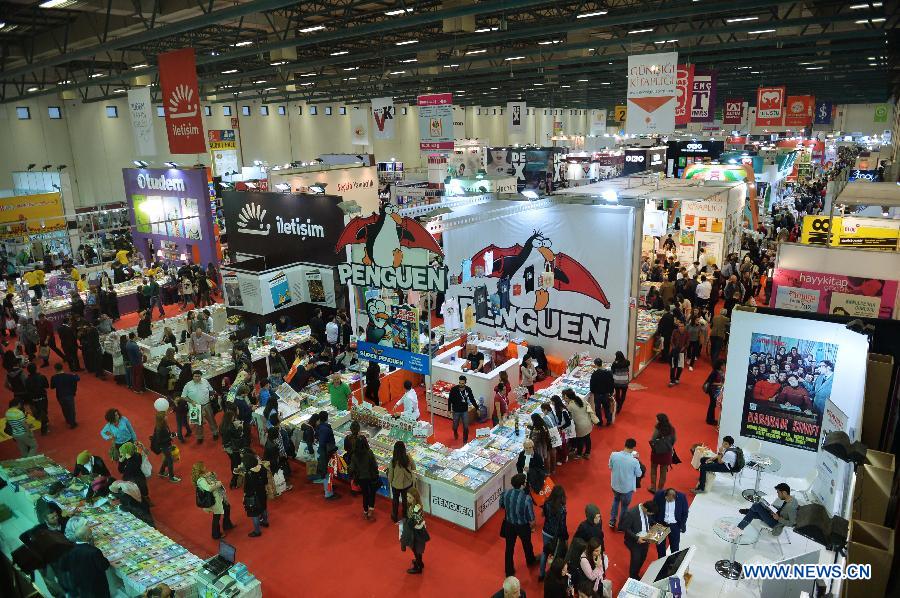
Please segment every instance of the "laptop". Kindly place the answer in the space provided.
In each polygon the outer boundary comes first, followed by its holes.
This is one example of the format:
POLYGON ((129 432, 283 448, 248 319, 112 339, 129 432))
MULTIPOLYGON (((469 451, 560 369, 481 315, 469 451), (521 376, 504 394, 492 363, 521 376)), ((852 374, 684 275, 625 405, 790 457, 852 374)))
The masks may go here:
POLYGON ((216 576, 220 576, 224 573, 235 563, 236 549, 235 547, 221 540, 219 546, 219 551, 218 555, 207 560, 204 564, 203 568, 216 576))

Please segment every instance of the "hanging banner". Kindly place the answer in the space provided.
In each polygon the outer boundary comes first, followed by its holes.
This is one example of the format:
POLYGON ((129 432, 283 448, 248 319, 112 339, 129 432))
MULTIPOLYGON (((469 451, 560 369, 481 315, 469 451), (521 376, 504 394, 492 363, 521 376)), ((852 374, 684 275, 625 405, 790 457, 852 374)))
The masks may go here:
POLYGON ((236 172, 241 172, 241 167, 239 163, 235 131, 231 129, 225 130, 208 130, 208 136, 209 148, 212 159, 213 174, 216 176, 222 176, 227 173, 236 172))
POLYGON ((781 126, 783 123, 783 107, 785 96, 785 87, 758 87, 756 111, 756 126, 781 126))
POLYGON ((616 105, 614 112, 614 122, 619 123, 625 123, 627 116, 627 105, 616 105))
POLYGON ((128 90, 128 101, 136 152, 136 156, 155 156, 157 152, 153 128, 153 112, 151 100, 151 93, 149 87, 139 87, 128 90))
POLYGON ((455 140, 463 140, 467 138, 466 133, 466 111, 465 107, 460 107, 454 106, 453 115, 453 134, 455 140))
POLYGON ((395 109, 392 96, 391 97, 377 98, 372 100, 371 105, 372 114, 375 125, 374 134, 374 138, 380 140, 389 140, 394 138, 395 130, 395 109))
POLYGON ((876 104, 874 110, 873 122, 887 122, 887 119, 889 110, 887 104, 876 104))
POLYGON ((743 109, 744 111, 743 99, 738 99, 730 98, 725 101, 724 107, 723 124, 732 125, 740 125, 743 121, 743 109))
POLYGON ((814 124, 831 124, 833 115, 833 102, 818 101, 815 105, 814 116, 814 124))
POLYGON ((626 133, 631 134, 643 134, 670 133, 674 131, 675 119, 677 64, 678 56, 677 52, 656 54, 630 55, 628 59, 628 76, 626 133))
POLYGON ((691 121, 690 110, 693 85, 694 69, 694 65, 678 65, 676 87, 676 94, 675 121, 675 125, 686 125, 691 121))
POLYGON ((604 134, 606 131, 607 110, 591 110, 590 135, 597 136, 604 134))
POLYGON ((159 74, 170 154, 190 154, 205 153, 206 149, 195 63, 195 53, 192 47, 157 55, 159 74))
POLYGON ((690 110, 690 121, 700 123, 714 122, 715 117, 716 88, 717 78, 717 71, 702 71, 698 69, 695 72, 693 77, 690 110))
POLYGON ((351 141, 352 145, 369 145, 368 111, 358 108, 354 108, 350 110, 351 126, 351 141))
POLYGON ((814 96, 787 96, 784 120, 784 126, 794 126, 805 127, 811 124, 813 119, 814 96))
POLYGON ((815 245, 826 245, 830 228, 831 232, 831 246, 853 247, 891 251, 897 250, 900 237, 900 221, 882 218, 872 218, 834 217, 830 222, 828 216, 808 215, 804 217, 801 232, 801 243, 815 245))
MULTIPOLYGON (((792 270, 776 268, 773 275, 773 296, 780 294, 783 287, 816 294, 813 309, 804 310, 814 312, 888 319, 892 317, 898 289, 898 280, 879 279, 831 274, 801 270, 792 270)), ((773 305, 780 308, 797 309, 790 306, 779 304, 777 300, 773 305)))
POLYGON ((417 101, 419 116, 420 146, 421 151, 440 150, 453 150, 454 146, 453 103, 453 98, 451 93, 419 95, 417 101))
POLYGON ((507 102, 507 126, 509 134, 520 134, 526 131, 525 119, 526 111, 526 103, 522 101, 523 102, 507 102))

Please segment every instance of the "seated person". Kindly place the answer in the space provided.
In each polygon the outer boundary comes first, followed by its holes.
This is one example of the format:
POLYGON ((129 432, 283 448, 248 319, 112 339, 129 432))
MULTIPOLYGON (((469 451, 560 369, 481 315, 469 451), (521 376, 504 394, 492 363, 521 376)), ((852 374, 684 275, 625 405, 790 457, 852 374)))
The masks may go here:
POLYGON ((730 436, 724 436, 721 447, 714 458, 702 458, 699 470, 700 474, 698 485, 691 492, 696 493, 705 492, 707 472, 731 472, 736 463, 737 457, 736 447, 734 447, 734 439, 730 436))
POLYGON ((738 510, 744 516, 738 526, 742 531, 755 519, 758 519, 771 528, 773 535, 779 535, 785 527, 793 527, 796 523, 799 506, 798 502, 790 494, 791 490, 788 484, 780 483, 775 486, 778 498, 772 506, 776 508, 776 513, 772 513, 768 507, 761 503, 754 503, 750 508, 738 510))
POLYGON ((102 458, 93 455, 88 451, 83 451, 76 456, 76 464, 73 470, 73 476, 89 476, 93 479, 99 476, 112 477, 102 458))
POLYGON ((483 353, 479 351, 475 345, 466 345, 466 355, 465 359, 469 362, 462 366, 463 371, 472 370, 472 371, 481 372, 485 364, 485 357, 483 353))

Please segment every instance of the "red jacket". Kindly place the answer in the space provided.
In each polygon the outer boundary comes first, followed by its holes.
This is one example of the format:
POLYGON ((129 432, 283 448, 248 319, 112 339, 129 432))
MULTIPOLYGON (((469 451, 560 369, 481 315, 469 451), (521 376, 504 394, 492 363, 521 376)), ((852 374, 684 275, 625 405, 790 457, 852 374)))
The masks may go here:
POLYGON ((47 344, 47 340, 54 335, 54 327, 52 322, 46 318, 42 320, 39 319, 36 323, 37 331, 38 331, 40 344, 47 344))
POLYGON ((782 386, 778 383, 772 383, 765 380, 761 380, 756 383, 753 388, 753 400, 758 402, 769 401, 776 395, 777 395, 782 386))
POLYGON ((803 387, 798 385, 797 387, 785 386, 782 390, 777 399, 777 401, 791 404, 805 410, 813 408, 810 400, 808 391, 803 387))

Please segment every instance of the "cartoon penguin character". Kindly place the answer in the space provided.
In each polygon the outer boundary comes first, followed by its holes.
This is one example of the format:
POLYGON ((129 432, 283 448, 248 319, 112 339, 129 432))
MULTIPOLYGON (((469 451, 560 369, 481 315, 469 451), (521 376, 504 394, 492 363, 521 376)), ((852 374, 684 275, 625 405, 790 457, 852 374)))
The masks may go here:
POLYGON ((369 319, 366 330, 366 341, 371 343, 388 346, 392 345, 391 335, 388 328, 390 321, 390 316, 387 312, 387 306, 383 300, 379 299, 371 299, 367 301, 366 308, 369 319))
POLYGON ((382 203, 378 213, 368 217, 357 217, 350 221, 338 241, 335 251, 340 251, 345 245, 364 243, 365 251, 363 261, 365 265, 374 265, 382 267, 399 267, 403 261, 403 247, 420 248, 442 256, 443 252, 429 232, 418 222, 410 218, 400 216, 397 206, 389 203, 382 203))
POLYGON ((550 300, 550 288, 560 291, 575 292, 595 299, 608 309, 610 304, 598 282, 583 266, 565 253, 556 253, 551 250, 551 240, 536 230, 525 242, 524 247, 520 244, 510 247, 500 248, 492 244, 479 252, 472 258, 473 270, 475 264, 483 262, 485 254, 492 253, 494 259, 491 277, 499 278, 498 289, 509 293, 509 304, 521 308, 529 308, 539 312, 546 308, 550 300), (540 277, 543 272, 553 272, 553 287, 543 288, 540 283, 540 277))

